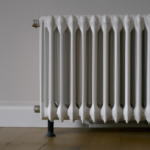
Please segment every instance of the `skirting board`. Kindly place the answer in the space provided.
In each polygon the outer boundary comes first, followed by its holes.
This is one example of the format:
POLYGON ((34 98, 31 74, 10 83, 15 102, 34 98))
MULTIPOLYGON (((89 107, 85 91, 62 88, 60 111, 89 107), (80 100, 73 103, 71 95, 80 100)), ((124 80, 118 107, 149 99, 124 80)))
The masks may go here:
MULTIPOLYGON (((41 120, 40 118, 40 114, 33 111, 33 106, 0 106, 0 127, 47 127, 47 120, 41 120)), ((88 126, 81 123, 81 121, 75 121, 73 124, 71 121, 67 120, 63 122, 58 121, 60 120, 55 120, 54 123, 54 127, 73 127, 71 128, 80 127, 88 127, 88 126)))
MULTIPOLYGON (((33 106, 0 106, 0 127, 47 127, 47 121, 45 120, 41 120, 40 118, 40 114, 38 113, 34 113, 33 108, 33 106)), ((77 128, 81 128, 85 127, 98 128, 115 127, 150 127, 150 125, 146 124, 147 123, 142 123, 138 124, 138 125, 134 123, 133 125, 132 123, 126 124, 122 123, 116 124, 103 124, 105 123, 99 124, 92 124, 88 125, 86 124, 82 124, 80 120, 76 120, 73 124, 70 120, 66 120, 63 122, 58 121, 60 120, 55 120, 54 123, 54 127, 60 127, 77 128)))

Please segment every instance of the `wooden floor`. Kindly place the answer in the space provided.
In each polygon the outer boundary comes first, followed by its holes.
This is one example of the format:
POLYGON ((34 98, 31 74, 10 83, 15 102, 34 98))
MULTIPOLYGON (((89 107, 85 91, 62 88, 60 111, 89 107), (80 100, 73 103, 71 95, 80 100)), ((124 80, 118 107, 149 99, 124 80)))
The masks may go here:
POLYGON ((93 128, 95 129, 87 128, 55 128, 55 131, 56 137, 52 138, 47 138, 43 136, 47 133, 47 128, 0 128, 0 150, 150 150, 150 129, 115 129, 93 128))

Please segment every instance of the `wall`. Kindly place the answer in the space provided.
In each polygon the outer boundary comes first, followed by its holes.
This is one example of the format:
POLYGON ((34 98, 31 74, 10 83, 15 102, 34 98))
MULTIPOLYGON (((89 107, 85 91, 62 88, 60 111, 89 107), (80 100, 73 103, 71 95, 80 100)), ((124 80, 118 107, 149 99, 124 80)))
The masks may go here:
MULTIPOLYGON (((87 15, 96 14, 150 14, 150 1, 146 0, 92 0, 1 0, 0 3, 0 126, 46 126, 46 121, 41 121, 39 115, 33 115, 32 106, 39 103, 39 48, 38 50, 39 43, 39 30, 32 27, 32 19, 35 19, 43 15, 49 15, 56 14, 54 15, 65 14, 89 14, 87 15), (16 123, 12 123, 14 119, 16 122, 17 120, 16 114, 21 114, 16 123), (20 125, 21 119, 24 120, 20 125), (28 111, 29 113, 25 113, 28 111)), ((81 124, 79 123, 75 124, 77 125, 69 124, 66 122, 65 126, 77 126, 81 124)), ((59 122, 57 125, 62 126, 59 122)))

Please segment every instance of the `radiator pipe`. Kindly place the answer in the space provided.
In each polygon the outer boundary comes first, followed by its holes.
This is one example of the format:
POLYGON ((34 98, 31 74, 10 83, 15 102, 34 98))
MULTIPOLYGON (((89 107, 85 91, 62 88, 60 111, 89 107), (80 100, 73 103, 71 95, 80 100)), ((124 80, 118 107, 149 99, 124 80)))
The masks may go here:
POLYGON ((33 109, 35 113, 40 113, 40 106, 39 105, 35 105, 33 109))
MULTIPOLYGON (((49 119, 48 121, 48 133, 44 136, 47 137, 54 137, 55 136, 54 131, 54 122, 51 122, 49 119)), ((35 105, 34 108, 33 108, 35 113, 40 113, 40 106, 39 105, 35 105)), ((56 105, 57 105, 57 104, 56 103, 56 105)))
POLYGON ((54 130, 54 122, 51 122, 49 119, 48 122, 48 133, 44 136, 47 137, 55 137, 54 130))

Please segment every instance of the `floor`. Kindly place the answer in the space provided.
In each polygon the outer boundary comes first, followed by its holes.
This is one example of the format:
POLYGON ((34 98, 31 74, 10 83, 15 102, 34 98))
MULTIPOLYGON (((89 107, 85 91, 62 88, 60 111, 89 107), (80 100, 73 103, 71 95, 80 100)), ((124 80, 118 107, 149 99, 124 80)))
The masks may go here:
POLYGON ((0 150, 150 150, 150 129, 139 129, 141 128, 135 129, 136 128, 130 129, 113 129, 107 128, 109 129, 99 128, 55 128, 55 131, 56 137, 52 138, 47 138, 43 136, 47 133, 47 128, 0 128, 0 150))

